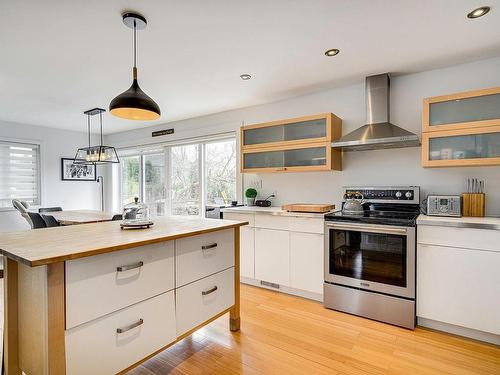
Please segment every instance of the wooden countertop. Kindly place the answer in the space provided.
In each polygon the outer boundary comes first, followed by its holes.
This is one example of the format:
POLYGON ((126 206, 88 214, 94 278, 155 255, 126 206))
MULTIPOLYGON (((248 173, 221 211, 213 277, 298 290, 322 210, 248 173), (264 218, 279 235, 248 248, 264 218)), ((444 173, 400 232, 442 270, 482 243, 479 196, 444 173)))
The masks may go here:
POLYGON ((46 212, 45 214, 53 216, 60 224, 65 225, 70 225, 88 223, 107 221, 111 221, 114 215, 113 213, 106 212, 94 210, 69 210, 65 211, 46 212))
POLYGON ((225 220, 182 217, 158 217, 153 220, 154 224, 150 229, 124 230, 120 229, 120 221, 115 221, 39 229, 7 233, 2 233, 0 237, 0 253, 14 260, 34 267, 89 256, 170 240, 247 225, 248 222, 225 220))

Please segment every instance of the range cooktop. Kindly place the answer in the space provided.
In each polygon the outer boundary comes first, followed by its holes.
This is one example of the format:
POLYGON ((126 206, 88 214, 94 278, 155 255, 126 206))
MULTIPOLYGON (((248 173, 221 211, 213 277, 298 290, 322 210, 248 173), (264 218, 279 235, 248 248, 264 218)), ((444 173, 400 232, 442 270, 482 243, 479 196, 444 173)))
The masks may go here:
POLYGON ((415 186, 398 186, 394 187, 386 186, 381 186, 377 187, 344 187, 344 200, 350 194, 363 197, 363 210, 358 213, 347 212, 342 210, 325 215, 325 221, 355 222, 385 225, 412 226, 416 226, 416 219, 420 213, 419 198, 419 187, 415 186))
POLYGON ((394 211, 390 210, 386 211, 380 210, 370 210, 368 209, 356 214, 352 213, 347 213, 343 211, 338 211, 325 215, 325 220, 330 221, 340 221, 357 222, 374 224, 406 226, 415 226, 417 218, 419 214, 419 206, 418 205, 411 207, 413 211, 394 211))

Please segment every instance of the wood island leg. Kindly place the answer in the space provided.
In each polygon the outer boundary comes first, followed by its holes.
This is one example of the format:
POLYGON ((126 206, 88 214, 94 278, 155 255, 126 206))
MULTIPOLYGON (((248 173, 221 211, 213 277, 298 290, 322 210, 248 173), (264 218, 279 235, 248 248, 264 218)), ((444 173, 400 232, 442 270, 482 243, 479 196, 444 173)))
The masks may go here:
POLYGON ((7 375, 15 375, 22 374, 19 365, 18 323, 18 263, 6 257, 4 257, 4 339, 4 370, 7 375))
POLYGON ((49 374, 65 374, 66 365, 65 360, 65 262, 60 262, 48 265, 47 272, 48 324, 48 362, 49 374))
POLYGON ((234 332, 239 331, 240 327, 240 227, 236 227, 234 230, 234 242, 235 262, 234 273, 235 271, 234 280, 234 296, 235 302, 234 306, 230 309, 230 330, 234 332))

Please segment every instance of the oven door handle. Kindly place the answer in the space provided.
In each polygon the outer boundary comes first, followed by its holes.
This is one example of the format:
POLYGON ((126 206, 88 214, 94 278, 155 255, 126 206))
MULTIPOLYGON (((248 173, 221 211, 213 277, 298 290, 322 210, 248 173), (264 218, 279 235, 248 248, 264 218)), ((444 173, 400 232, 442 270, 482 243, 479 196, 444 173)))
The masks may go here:
POLYGON ((358 231, 374 233, 381 233, 392 234, 407 235, 407 228, 402 227, 388 226, 379 225, 359 224, 350 224, 346 225, 344 224, 330 223, 326 223, 327 227, 332 229, 345 230, 358 231))

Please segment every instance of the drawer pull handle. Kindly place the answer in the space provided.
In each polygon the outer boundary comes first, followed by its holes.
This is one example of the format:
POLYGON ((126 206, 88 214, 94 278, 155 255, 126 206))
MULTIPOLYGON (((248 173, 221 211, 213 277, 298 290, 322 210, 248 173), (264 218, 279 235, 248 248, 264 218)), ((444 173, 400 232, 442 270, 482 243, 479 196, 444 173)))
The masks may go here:
POLYGON ((144 320, 142 318, 138 320, 138 321, 127 326, 122 328, 117 328, 116 331, 119 334, 124 333, 143 324, 144 322, 144 320))
POLYGON ((117 272, 122 272, 133 269, 142 267, 144 265, 143 261, 139 261, 139 262, 132 264, 128 265, 120 266, 116 268, 117 272))
POLYGON ((208 250, 214 248, 215 248, 219 245, 216 243, 215 243, 208 245, 204 245, 201 247, 203 251, 204 250, 208 250))
POLYGON ((202 295, 205 296, 210 294, 218 290, 218 288, 219 287, 215 286, 210 289, 205 291, 202 291, 202 295))

